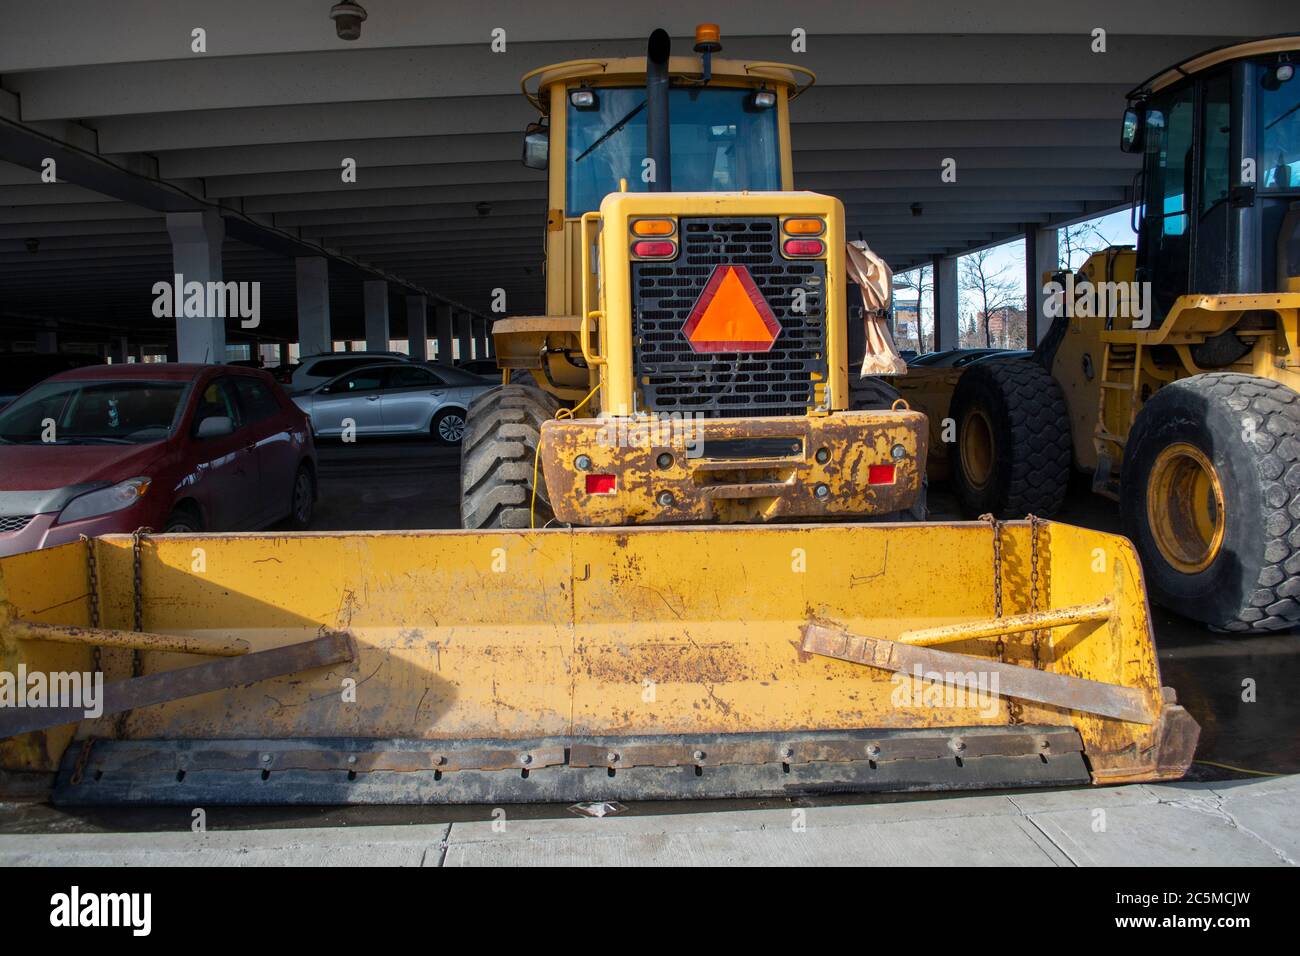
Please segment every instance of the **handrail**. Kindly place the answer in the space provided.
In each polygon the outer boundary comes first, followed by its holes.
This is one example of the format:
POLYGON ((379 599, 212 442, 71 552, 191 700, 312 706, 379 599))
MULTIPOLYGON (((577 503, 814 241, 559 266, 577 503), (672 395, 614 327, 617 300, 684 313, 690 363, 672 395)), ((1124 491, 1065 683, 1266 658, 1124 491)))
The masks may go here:
POLYGON ((604 313, 598 310, 590 310, 590 284, 591 262, 588 223, 600 221, 600 212, 585 212, 580 218, 581 274, 581 306, 579 332, 580 346, 584 360, 592 367, 605 364, 605 358, 591 352, 589 346, 589 322, 591 318, 604 319, 604 313))

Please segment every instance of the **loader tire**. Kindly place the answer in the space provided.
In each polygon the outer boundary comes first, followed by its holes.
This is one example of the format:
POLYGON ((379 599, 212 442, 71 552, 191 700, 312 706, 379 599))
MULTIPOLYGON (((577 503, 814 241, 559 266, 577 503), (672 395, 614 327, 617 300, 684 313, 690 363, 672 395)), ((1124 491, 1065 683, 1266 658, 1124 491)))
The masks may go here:
POLYGON ((1220 630, 1245 633, 1285 630, 1300 625, 1300 394, 1277 381, 1236 373, 1204 373, 1161 387, 1141 408, 1126 444, 1121 482, 1121 507, 1125 531, 1139 550, 1150 595, 1156 602, 1220 630))
POLYGON ((865 410, 890 410, 894 402, 901 397, 900 391, 882 377, 855 378, 850 375, 849 392, 849 408, 854 411, 865 410))
POLYGON ((1073 463, 1068 411, 1062 390, 1050 373, 1033 361, 1018 359, 975 364, 963 372, 953 393, 950 412, 956 424, 956 448, 951 452, 953 486, 964 513, 971 518, 990 513, 1000 518, 1022 518, 1029 514, 1048 517, 1062 508, 1073 463))
MULTIPOLYGON (((535 461, 542 423, 553 416, 560 406, 554 397, 538 388, 517 384, 495 386, 470 403, 461 448, 460 497, 461 525, 468 530, 491 529, 526 529, 530 527, 535 461)), ((536 505, 533 517, 536 527, 543 527, 553 516, 538 465, 536 505)))

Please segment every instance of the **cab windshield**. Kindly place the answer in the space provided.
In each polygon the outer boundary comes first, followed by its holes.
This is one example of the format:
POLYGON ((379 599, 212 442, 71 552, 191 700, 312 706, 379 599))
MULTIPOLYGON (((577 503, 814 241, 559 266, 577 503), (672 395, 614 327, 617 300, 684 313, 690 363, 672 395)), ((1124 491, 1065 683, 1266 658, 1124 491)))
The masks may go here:
POLYGON ((1259 178, 1261 192, 1300 192, 1300 79, 1293 77, 1279 83, 1270 67, 1258 70, 1258 125, 1260 140, 1259 178))
MULTIPOLYGON (((760 109, 750 106, 751 89, 713 88, 673 88, 669 94, 672 187, 674 191, 704 191, 775 190, 780 188, 779 150, 775 107, 760 109)), ((642 178, 646 149, 645 88, 597 88, 595 108, 581 109, 568 105, 566 154, 567 176, 567 216, 574 217, 598 208, 605 195, 619 190, 619 179, 626 179, 629 191, 647 191, 650 187, 642 178)))

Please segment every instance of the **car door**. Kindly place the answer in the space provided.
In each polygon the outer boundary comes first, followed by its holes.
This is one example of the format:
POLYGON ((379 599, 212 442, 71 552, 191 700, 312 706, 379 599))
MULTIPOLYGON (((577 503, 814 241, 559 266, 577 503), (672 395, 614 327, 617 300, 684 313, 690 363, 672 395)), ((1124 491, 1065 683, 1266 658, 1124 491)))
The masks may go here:
POLYGON ((419 366, 402 364, 386 369, 386 386, 383 390, 381 404, 385 432, 394 433, 420 432, 427 428, 435 410, 445 399, 449 391, 442 379, 429 369, 419 366))
POLYGON ((252 375, 236 375, 232 379, 239 401, 243 425, 248 431, 257 462, 260 479, 257 507, 251 519, 255 526, 260 527, 283 516, 290 505, 293 484, 298 462, 298 450, 291 438, 287 419, 269 385, 252 375))
POLYGON ((318 389, 313 396, 311 415, 316 433, 320 435, 342 435, 346 422, 352 421, 356 434, 376 434, 384 431, 381 408, 381 402, 385 368, 373 366, 358 369, 344 374, 318 389))
POLYGON ((230 376, 219 376, 208 381, 197 396, 189 427, 194 495, 203 507, 209 531, 242 530, 253 527, 261 504, 259 500, 261 477, 252 430, 244 426, 236 391, 230 376), (206 418, 229 418, 234 429, 230 433, 198 438, 199 427, 206 418))

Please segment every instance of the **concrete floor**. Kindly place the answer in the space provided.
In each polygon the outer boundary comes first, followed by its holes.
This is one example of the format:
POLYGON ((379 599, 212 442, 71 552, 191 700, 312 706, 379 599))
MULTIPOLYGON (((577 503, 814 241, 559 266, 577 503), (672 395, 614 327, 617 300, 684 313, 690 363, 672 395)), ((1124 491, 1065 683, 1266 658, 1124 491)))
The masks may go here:
POLYGON ((472 820, 393 825, 241 829, 214 828, 196 834, 183 825, 166 832, 0 834, 0 866, 354 866, 358 865, 469 866, 569 865, 608 866, 1010 865, 1015 866, 1294 866, 1300 863, 1300 832, 1293 823, 1300 798, 1300 776, 1257 781, 1149 785, 877 803, 807 806, 688 813, 623 815, 601 818, 531 818, 508 808, 472 820))

